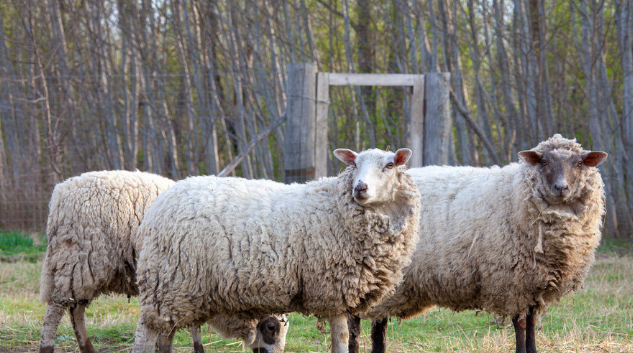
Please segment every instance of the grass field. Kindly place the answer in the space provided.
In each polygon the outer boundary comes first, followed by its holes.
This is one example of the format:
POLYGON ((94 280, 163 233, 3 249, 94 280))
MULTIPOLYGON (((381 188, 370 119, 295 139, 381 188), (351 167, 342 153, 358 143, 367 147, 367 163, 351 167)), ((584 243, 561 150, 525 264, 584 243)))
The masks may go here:
MULTIPOLYGON (((592 270, 584 288, 552 308, 542 321, 542 327, 537 334, 538 352, 633 352, 633 253, 628 249, 613 243, 600 248, 598 259, 592 270)), ((0 352, 32 352, 37 350, 45 306, 39 303, 39 278, 45 246, 45 237, 0 232, 0 352)), ((491 314, 470 312, 456 313, 446 310, 435 309, 421 317, 399 323, 395 319, 389 326, 389 352, 513 352, 514 333, 509 320, 501 324, 491 314)), ((129 300, 123 296, 104 296, 93 302, 87 312, 86 320, 89 334, 96 348, 103 352, 127 352, 132 344, 139 307, 136 298, 129 300)), ((290 314, 290 325, 285 352, 329 352, 329 336, 317 331, 316 318, 290 314)), ((207 352, 243 352, 239 342, 223 339, 203 327, 203 341, 207 352)), ((56 344, 56 352, 79 352, 70 323, 66 316, 59 329, 56 344)), ((177 352, 192 352, 192 344, 188 333, 183 331, 176 335, 177 352)), ((362 352, 369 352, 369 322, 363 322, 362 352)))

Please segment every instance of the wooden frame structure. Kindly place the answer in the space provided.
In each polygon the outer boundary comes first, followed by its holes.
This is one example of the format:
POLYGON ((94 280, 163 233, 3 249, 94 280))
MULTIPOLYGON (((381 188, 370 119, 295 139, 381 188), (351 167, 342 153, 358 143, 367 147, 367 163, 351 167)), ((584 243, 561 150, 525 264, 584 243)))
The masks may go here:
POLYGON ((409 86, 413 88, 411 109, 410 138, 410 148, 413 152, 410 167, 420 167, 424 165, 447 164, 452 128, 449 99, 450 73, 404 74, 361 74, 339 73, 317 73, 315 64, 298 64, 290 63, 288 67, 287 106, 286 130, 284 147, 285 163, 284 183, 301 182, 327 176, 328 132, 329 86, 409 86))

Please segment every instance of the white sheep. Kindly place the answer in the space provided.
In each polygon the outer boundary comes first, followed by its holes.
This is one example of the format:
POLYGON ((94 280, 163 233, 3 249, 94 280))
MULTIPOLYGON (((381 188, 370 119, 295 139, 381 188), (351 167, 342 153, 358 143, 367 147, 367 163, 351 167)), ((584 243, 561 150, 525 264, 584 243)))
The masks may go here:
POLYGON ((606 159, 607 153, 586 151, 577 143, 557 134, 531 150, 518 153, 524 163, 514 163, 502 168, 446 167, 436 166, 409 170, 424 200, 420 222, 420 241, 412 257, 412 262, 405 270, 404 280, 393 295, 367 314, 376 321, 372 322, 373 353, 384 352, 387 317, 395 316, 405 319, 419 314, 436 305, 456 310, 483 309, 495 314, 512 317, 516 333, 516 351, 534 353, 536 349, 534 328, 536 317, 552 303, 580 287, 594 261, 594 252, 600 241, 604 201, 603 182, 596 167, 606 159))
POLYGON ((138 281, 140 293, 141 313, 132 352, 147 352, 151 350, 159 333, 165 335, 182 327, 207 321, 218 314, 250 318, 273 312, 298 312, 326 318, 330 321, 333 352, 347 352, 347 330, 346 313, 362 313, 391 293, 402 277, 401 270, 409 261, 417 239, 420 201, 417 189, 404 167, 412 151, 403 148, 394 153, 374 149, 357 154, 348 150, 336 150, 335 155, 351 166, 337 177, 325 178, 305 184, 286 185, 266 180, 247 180, 239 178, 190 177, 160 195, 147 213, 137 233, 145 239, 138 264, 138 281))
MULTIPOLYGON (((93 353, 94 349, 85 329, 84 311, 92 300, 102 294, 119 293, 130 296, 139 295, 136 283, 136 258, 140 250, 135 234, 145 212, 158 195, 173 185, 174 181, 149 173, 122 171, 103 171, 86 173, 69 179, 57 185, 53 191, 47 227, 48 247, 40 281, 40 301, 48 305, 43 323, 40 352, 52 352, 58 325, 64 311, 68 308, 79 347, 82 353, 93 353)), ((239 320, 233 318, 219 317, 211 325, 222 329, 225 336, 243 338, 246 345, 252 348, 261 346, 256 341, 271 341, 270 337, 278 337, 280 332, 256 331, 257 322, 239 320)), ((191 327, 197 352, 202 350, 199 327, 191 327)), ((276 344, 265 344, 271 352, 283 350, 283 341, 276 344)), ((282 328, 287 330, 287 324, 282 328)))

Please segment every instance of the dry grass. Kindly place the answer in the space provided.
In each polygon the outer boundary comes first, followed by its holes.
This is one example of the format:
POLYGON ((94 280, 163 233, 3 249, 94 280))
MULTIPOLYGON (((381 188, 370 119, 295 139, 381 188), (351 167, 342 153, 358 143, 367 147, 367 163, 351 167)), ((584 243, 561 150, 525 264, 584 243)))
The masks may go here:
MULTIPOLYGON (((554 306, 541 322, 541 328, 537 333, 537 342, 541 353, 633 352, 633 256, 601 255, 592 270, 584 288, 574 295, 566 297, 559 305, 554 306)), ((389 352, 514 352, 514 331, 509 323, 498 325, 490 314, 469 312, 457 313, 446 310, 436 309, 416 319, 399 322, 395 321, 389 325, 389 352)), ((0 263, 0 352, 29 352, 37 349, 45 306, 39 303, 39 275, 42 261, 36 263, 24 262, 0 263)), ((127 352, 132 342, 139 309, 136 297, 129 302, 124 296, 104 296, 95 301, 87 311, 87 327, 95 345, 103 352, 127 352)), ((316 319, 291 314, 291 323, 286 352, 329 352, 329 337, 320 333, 316 328, 316 319)), ((203 328, 203 340, 207 352, 243 352, 239 342, 225 340, 203 328)), ((69 320, 65 316, 59 329, 56 348, 58 352, 78 352, 69 320)), ((188 332, 179 332, 176 338, 177 352, 190 352, 192 347, 188 332)), ((363 352, 369 352, 369 322, 363 322, 364 332, 361 343, 363 352)))

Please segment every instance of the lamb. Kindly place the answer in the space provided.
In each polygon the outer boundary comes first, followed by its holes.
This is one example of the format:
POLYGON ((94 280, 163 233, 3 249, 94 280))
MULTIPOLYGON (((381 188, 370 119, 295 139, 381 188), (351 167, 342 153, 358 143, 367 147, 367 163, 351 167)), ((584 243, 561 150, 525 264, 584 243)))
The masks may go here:
MULTIPOLYGON (((289 328, 289 322, 285 314, 265 315, 261 320, 242 320, 237 318, 220 315, 214 317, 208 322, 210 327, 224 338, 238 338, 242 340, 243 345, 251 348, 254 353, 282 353, 285 346, 286 335, 289 328)), ((165 344, 170 346, 171 342, 165 344)))
MULTIPOLYGON (((174 181, 150 173, 119 171, 89 172, 69 179, 55 187, 50 203, 47 233, 49 243, 41 277, 40 300, 48 304, 43 325, 39 352, 53 352, 56 332, 64 311, 68 308, 78 344, 82 353, 95 351, 86 331, 84 319, 85 308, 100 294, 121 293, 129 296, 138 295, 135 272, 137 255, 140 249, 135 234, 145 212, 158 195, 172 186, 174 181)), ((264 345, 263 341, 273 341, 277 344, 265 343, 269 350, 279 351, 279 343, 282 351, 284 342, 279 342, 279 332, 256 331, 257 322, 246 322, 232 318, 220 317, 212 324, 216 327, 236 327, 232 330, 223 329, 226 336, 243 338, 245 343, 253 348, 264 345)), ((192 327, 196 352, 202 352, 199 327, 192 327)), ((265 322, 271 322, 280 317, 274 316, 265 322)))
MULTIPOLYGON (((514 163, 502 168, 444 167, 436 166, 409 170, 425 202, 421 212, 420 227, 420 241, 413 255, 412 263, 404 270, 404 280, 393 295, 366 315, 372 319, 372 353, 384 352, 387 318, 394 316, 404 319, 417 315, 436 305, 456 310, 483 309, 499 315, 511 317, 516 331, 516 353, 536 352, 534 327, 536 318, 552 304, 581 286, 594 260, 595 249, 599 245, 604 207, 603 183, 597 168, 607 157, 607 153, 582 150, 580 144, 556 134, 533 149, 518 153, 523 163, 514 163)), ((355 330, 359 330, 360 320, 355 318, 349 322, 355 330)), ((350 347, 358 346, 356 342, 351 342, 350 347)))
POLYGON ((336 178, 325 178, 305 184, 286 185, 266 180, 247 180, 239 178, 191 177, 179 182, 156 199, 138 230, 139 236, 145 239, 139 259, 137 276, 140 294, 141 311, 132 352, 150 352, 159 334, 165 336, 180 328, 207 321, 216 315, 221 314, 248 319, 272 312, 299 312, 325 318, 330 321, 333 352, 346 352, 348 339, 346 316, 366 311, 390 294, 402 277, 401 270, 409 261, 417 240, 420 203, 419 193, 404 166, 412 152, 406 148, 391 153, 374 149, 360 153, 339 149, 333 153, 350 166, 336 178))

